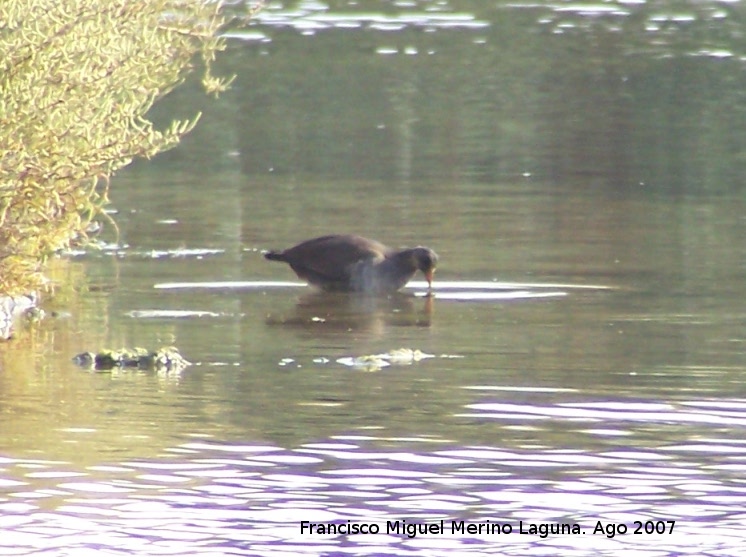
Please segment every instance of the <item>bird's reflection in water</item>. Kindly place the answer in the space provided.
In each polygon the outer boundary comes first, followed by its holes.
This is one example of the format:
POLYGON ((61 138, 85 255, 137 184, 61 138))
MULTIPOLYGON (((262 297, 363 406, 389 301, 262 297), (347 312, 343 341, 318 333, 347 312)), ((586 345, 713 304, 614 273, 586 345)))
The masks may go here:
POLYGON ((434 300, 433 296, 417 297, 410 293, 397 293, 384 296, 363 295, 354 293, 341 293, 314 291, 298 298, 294 307, 286 312, 273 313, 267 316, 266 322, 270 325, 292 326, 315 331, 363 330, 380 333, 385 327, 396 326, 413 326, 428 327, 431 323, 434 307, 434 300))

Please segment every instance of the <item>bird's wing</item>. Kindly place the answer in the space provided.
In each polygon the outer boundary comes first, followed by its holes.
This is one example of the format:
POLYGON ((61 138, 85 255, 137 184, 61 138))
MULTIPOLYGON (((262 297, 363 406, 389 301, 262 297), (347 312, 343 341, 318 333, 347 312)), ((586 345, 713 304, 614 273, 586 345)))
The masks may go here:
POLYGON ((291 248, 285 252, 286 257, 293 267, 301 268, 305 271, 332 281, 349 281, 352 269, 360 260, 383 260, 389 250, 383 244, 353 236, 325 236, 310 240, 291 248))

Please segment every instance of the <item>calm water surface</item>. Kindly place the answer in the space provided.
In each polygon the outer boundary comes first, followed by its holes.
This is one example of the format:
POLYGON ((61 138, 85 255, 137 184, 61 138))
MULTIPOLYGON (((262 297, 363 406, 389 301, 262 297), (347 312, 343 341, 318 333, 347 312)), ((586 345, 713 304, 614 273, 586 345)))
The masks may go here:
MULTIPOLYGON (((746 361, 744 296, 746 208, 739 171, 746 141, 737 125, 743 107, 735 54, 714 56, 689 39, 704 31, 723 53, 732 16, 721 3, 684 13, 649 12, 628 2, 586 7, 503 6, 483 13, 466 2, 432 11, 416 3, 337 13, 318 3, 272 8, 225 55, 239 82, 233 94, 212 103, 195 135, 170 154, 124 172, 111 183, 118 236, 107 226, 101 248, 72 253, 53 267, 61 286, 51 308, 60 314, 20 333, 0 353, 0 555, 452 555, 740 555, 746 521, 746 361), (264 262, 260 252, 329 231, 355 231, 395 245, 427 244, 441 255, 434 298, 424 298, 419 283, 390 299, 319 295, 300 285, 286 266, 264 262), (78 352, 106 347, 176 345, 194 364, 179 375, 138 372, 90 373, 69 361, 78 352), (361 357, 402 349, 418 350, 430 357, 377 367, 348 365, 361 357), (374 533, 320 534, 301 527, 302 522, 364 526, 374 533), (653 106, 688 71, 686 103, 653 106), (540 533, 556 523, 578 526, 580 533, 540 533), (405 525, 433 524, 428 534, 409 531, 405 525), (304 48, 313 69, 297 73, 304 48), (731 85, 714 92, 702 84, 712 80, 731 85), (343 69, 330 62, 331 50, 339 52, 343 69)), ((175 104, 207 102, 196 94, 175 104)))

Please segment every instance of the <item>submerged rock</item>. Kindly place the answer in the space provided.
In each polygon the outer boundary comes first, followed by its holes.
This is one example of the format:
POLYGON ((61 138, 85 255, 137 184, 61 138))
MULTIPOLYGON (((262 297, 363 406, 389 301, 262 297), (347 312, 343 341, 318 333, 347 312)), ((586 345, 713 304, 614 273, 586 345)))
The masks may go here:
POLYGON ((392 350, 386 353, 379 354, 340 358, 336 360, 339 363, 358 370, 369 371, 377 371, 385 367, 392 365, 408 365, 421 360, 434 357, 434 355, 425 353, 417 349, 401 348, 392 350))
POLYGON ((377 355, 363 355, 365 356, 353 357, 346 357, 337 359, 336 362, 360 371, 378 371, 384 367, 388 367, 390 363, 377 355))
POLYGON ((140 347, 130 348, 124 348, 117 350, 103 350, 97 353, 89 352, 80 353, 73 357, 72 361, 78 366, 95 371, 110 371, 116 369, 133 369, 172 373, 179 373, 192 363, 183 358, 176 347, 166 346, 153 351, 140 347))

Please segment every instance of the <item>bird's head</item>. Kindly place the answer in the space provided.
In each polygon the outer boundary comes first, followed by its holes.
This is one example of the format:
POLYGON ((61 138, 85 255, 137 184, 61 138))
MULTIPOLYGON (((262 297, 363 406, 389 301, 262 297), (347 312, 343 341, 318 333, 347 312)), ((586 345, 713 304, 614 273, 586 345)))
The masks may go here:
POLYGON ((419 246, 412 249, 412 255, 417 269, 422 271, 428 283, 429 287, 432 287, 432 282, 438 261, 438 256, 432 249, 425 247, 419 246))

